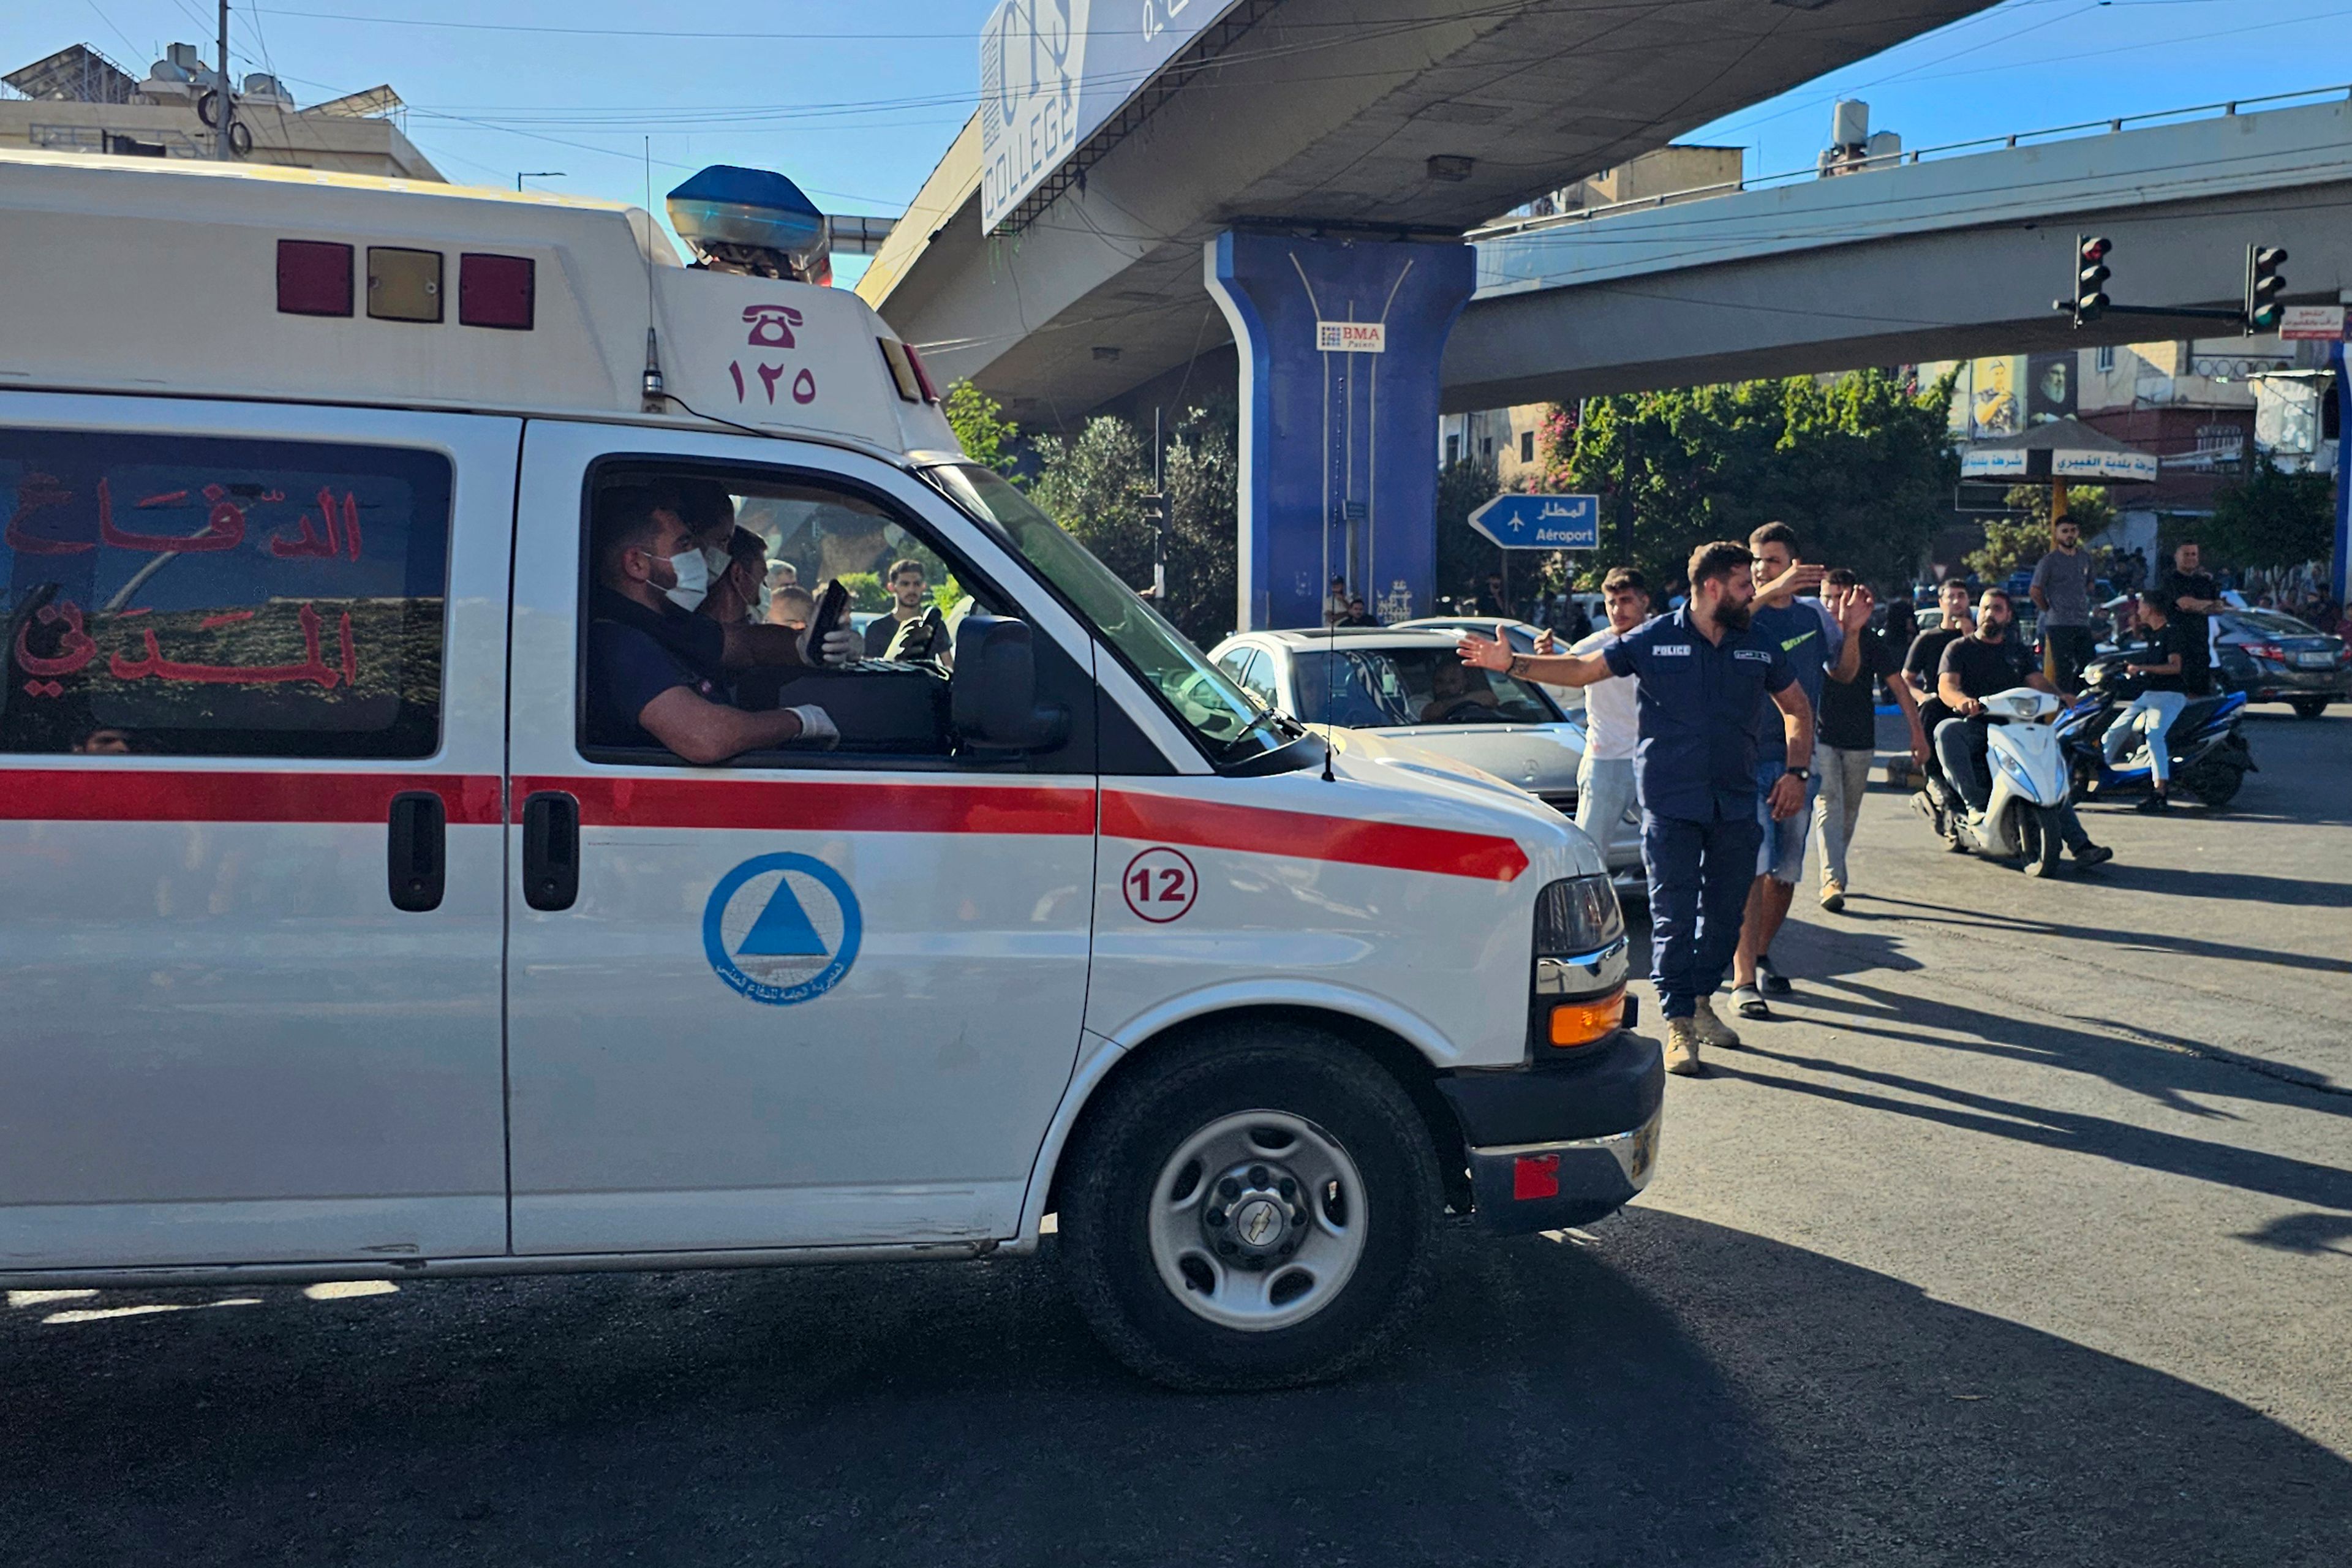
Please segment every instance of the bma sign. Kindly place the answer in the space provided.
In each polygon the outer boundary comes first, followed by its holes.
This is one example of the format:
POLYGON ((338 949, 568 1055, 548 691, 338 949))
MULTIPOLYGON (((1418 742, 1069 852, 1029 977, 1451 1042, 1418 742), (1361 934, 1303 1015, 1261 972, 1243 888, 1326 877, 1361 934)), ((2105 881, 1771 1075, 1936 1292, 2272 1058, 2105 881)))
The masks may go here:
POLYGON ((992 14, 980 40, 983 230, 992 230, 1203 29, 1235 7, 1240 0, 1003 0, 992 14))

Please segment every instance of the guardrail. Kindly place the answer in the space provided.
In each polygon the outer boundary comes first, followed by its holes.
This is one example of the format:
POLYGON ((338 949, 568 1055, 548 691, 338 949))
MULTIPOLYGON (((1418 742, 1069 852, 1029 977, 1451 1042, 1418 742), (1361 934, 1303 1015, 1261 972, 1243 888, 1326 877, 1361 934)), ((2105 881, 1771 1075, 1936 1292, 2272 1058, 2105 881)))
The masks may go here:
POLYGON ((2229 118, 2252 106, 2287 107, 2294 103, 2352 99, 2352 82, 2241 100, 2233 100, 1963 141, 1874 157, 1860 157, 1824 168, 1821 164, 1731 182, 1723 182, 1567 212, 1496 221, 1470 231, 1464 237, 1472 241, 1506 237, 1590 222, 1604 217, 1827 177, 1844 177, 1946 156, 1976 155, 2057 141, 2119 132, 2130 126, 2186 122, 2200 118, 2229 118))

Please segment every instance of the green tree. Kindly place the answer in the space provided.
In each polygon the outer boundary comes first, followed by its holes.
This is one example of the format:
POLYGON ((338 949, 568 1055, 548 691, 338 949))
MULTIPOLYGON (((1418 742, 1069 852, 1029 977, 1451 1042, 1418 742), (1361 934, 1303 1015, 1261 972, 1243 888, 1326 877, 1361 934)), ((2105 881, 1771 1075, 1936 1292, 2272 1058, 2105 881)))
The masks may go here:
POLYGON ((1441 595, 1471 596, 1482 587, 1487 575, 1502 570, 1504 552, 1468 525, 1468 515, 1498 494, 1497 465, 1492 458, 1469 458, 1444 466, 1439 472, 1435 501, 1435 592, 1441 595))
MULTIPOLYGON (((1193 640, 1206 647, 1231 632, 1235 617, 1238 467, 1233 426, 1223 412, 1194 409, 1178 420, 1163 460, 1169 529, 1167 557, 1168 600, 1159 608, 1193 640)), ((1153 580, 1154 537, 1143 507, 1153 480, 1150 439, 1134 424, 1114 416, 1099 416, 1087 421, 1074 437, 1039 437, 1034 444, 1043 467, 1032 488, 1032 500, 1131 586, 1145 591, 1153 580)))
POLYGON ((1743 540, 1762 522, 1781 519, 1799 531, 1807 560, 1852 567, 1874 583, 1908 581, 1936 530, 1948 519, 1958 464, 1946 431, 1951 381, 1916 394, 1887 373, 1873 370, 1823 381, 1802 377, 1591 398, 1574 421, 1557 415, 1546 430, 1558 432, 1549 465, 1558 485, 1602 494, 1601 543, 1586 572, 1631 562, 1660 584, 1680 579, 1692 549, 1713 539, 1743 540))
POLYGON ((1017 461, 1010 447, 1019 435, 1019 426, 1002 417, 1002 405, 983 394, 968 379, 952 384, 942 401, 942 411, 956 434, 966 456, 976 463, 1010 477, 1017 461))
MULTIPOLYGON (((1982 580, 1998 583, 2014 570, 2032 567, 2050 548, 2051 489, 2043 485, 2011 486, 2004 498, 2013 514, 1988 520, 1985 525, 1986 544, 1966 555, 1965 563, 1982 580)), ((2068 517, 2077 523, 2084 539, 2100 533, 2113 522, 2116 514, 2105 487, 2070 487, 2068 517)))
POLYGON ((2209 563, 2242 568, 2290 567, 2330 556, 2334 530, 2334 491, 2332 477, 2321 472, 2286 473, 2264 456, 2246 480, 2219 492, 2210 522, 2188 533, 2199 538, 2209 563))

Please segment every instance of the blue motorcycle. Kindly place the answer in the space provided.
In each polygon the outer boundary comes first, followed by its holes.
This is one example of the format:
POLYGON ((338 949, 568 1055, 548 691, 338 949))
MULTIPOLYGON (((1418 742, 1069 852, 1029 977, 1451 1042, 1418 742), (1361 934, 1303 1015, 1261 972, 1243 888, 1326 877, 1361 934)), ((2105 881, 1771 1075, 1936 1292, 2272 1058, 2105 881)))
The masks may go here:
MULTIPOLYGON (((2138 693, 2140 682, 2125 672, 2134 652, 2116 652, 2095 658, 2084 668, 2083 694, 2059 716, 2055 727, 2070 769, 2074 800, 2100 800, 2148 792, 2153 781, 2152 762, 2145 735, 2135 735, 2111 758, 2104 742, 2116 719, 2138 693)), ((2246 773, 2258 770, 2240 728, 2247 696, 2235 691, 2190 700, 2173 721, 2167 736, 2172 785, 2191 795, 2210 811, 2223 810, 2237 793, 2246 773)))

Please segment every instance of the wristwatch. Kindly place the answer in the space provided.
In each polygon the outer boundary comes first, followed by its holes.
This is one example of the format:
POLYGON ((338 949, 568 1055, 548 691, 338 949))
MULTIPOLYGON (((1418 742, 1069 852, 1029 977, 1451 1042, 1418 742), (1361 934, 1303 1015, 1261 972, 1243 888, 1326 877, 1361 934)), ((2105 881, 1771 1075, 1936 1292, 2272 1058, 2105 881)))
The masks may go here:
POLYGON ((1810 781, 1810 767, 1790 766, 1785 769, 1786 774, 1802 781, 1810 781))

